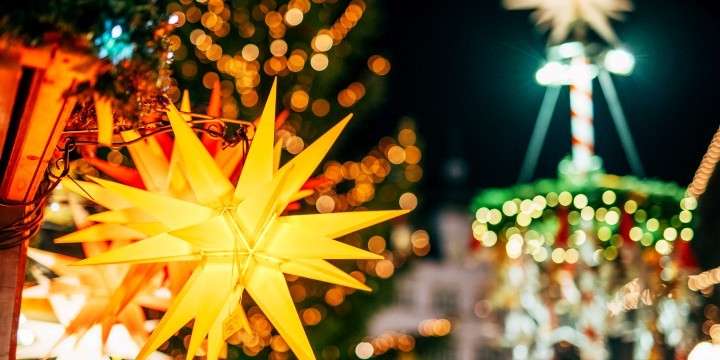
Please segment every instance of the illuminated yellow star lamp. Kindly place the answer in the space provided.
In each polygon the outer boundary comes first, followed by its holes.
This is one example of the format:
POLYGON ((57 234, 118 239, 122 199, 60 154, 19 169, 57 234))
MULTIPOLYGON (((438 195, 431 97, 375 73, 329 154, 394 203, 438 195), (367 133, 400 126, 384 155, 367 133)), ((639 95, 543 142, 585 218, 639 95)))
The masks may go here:
MULTIPOLYGON (((75 336, 77 342, 81 341, 87 332, 97 323, 101 326, 101 340, 104 347, 114 324, 120 324, 125 327, 133 340, 141 347, 148 338, 148 333, 145 329, 145 318, 143 307, 159 310, 167 308, 166 300, 146 293, 135 296, 122 305, 122 311, 117 310, 113 299, 121 299, 111 295, 127 287, 132 288, 132 284, 127 283, 127 279, 147 285, 151 283, 159 283, 155 269, 158 264, 141 264, 136 266, 120 265, 107 265, 94 268, 68 267, 69 264, 79 261, 78 259, 32 248, 28 248, 28 257, 45 266, 59 276, 49 281, 27 289, 23 293, 22 311, 28 316, 39 315, 45 318, 55 317, 65 328, 64 335, 59 339, 58 344, 65 338, 75 336), (54 316, 45 315, 40 312, 51 310, 54 316)), ((87 257, 99 254, 110 248, 120 246, 120 242, 104 243, 95 242, 83 245, 87 257)))
MULTIPOLYGON (((66 336, 71 336, 80 331, 85 332, 92 326, 94 321, 102 323, 102 343, 106 343, 112 326, 120 314, 125 312, 125 308, 145 292, 163 294, 163 290, 168 289, 168 295, 177 296, 194 269, 197 262, 179 262, 144 264, 134 264, 122 267, 125 277, 122 272, 113 274, 113 281, 118 285, 110 289, 104 289, 99 299, 89 299, 94 306, 92 311, 78 313, 72 324, 82 324, 82 326, 68 326, 66 336), (166 284, 145 281, 167 273, 166 284), (105 309, 97 308, 101 304, 105 304, 105 309)), ((75 216, 82 219, 78 226, 85 220, 101 222, 54 240, 57 243, 83 243, 84 248, 96 248, 106 241, 126 243, 169 231, 168 227, 120 196, 94 183, 65 179, 62 185, 66 188, 111 210, 88 216, 81 214, 75 216)), ((172 139, 158 139, 151 137, 129 144, 127 148, 136 168, 128 168, 93 158, 85 159, 90 163, 124 184, 142 188, 156 193, 196 202, 195 196, 188 184, 186 171, 179 164, 179 151, 175 149, 172 139), (170 156, 162 147, 169 144, 170 156)), ((241 168, 244 150, 241 145, 218 150, 213 158, 225 176, 230 177, 241 168)), ((133 128, 120 134, 124 141, 135 140, 141 135, 133 128)), ((216 87, 211 95, 217 108, 208 112, 219 113, 220 87, 216 87)), ((180 110, 190 112, 190 100, 186 90, 180 110)), ((168 311, 169 298, 165 305, 154 303, 153 309, 168 311)), ((308 196, 313 191, 301 190, 295 198, 308 196)), ((286 116, 284 112, 275 122, 282 123, 286 116)), ((275 165, 279 162, 280 153, 275 151, 275 165)))
POLYGON ((349 115, 279 170, 275 171, 274 156, 274 120, 276 88, 274 84, 258 125, 239 180, 235 188, 226 178, 176 108, 170 104, 167 114, 173 129, 181 160, 179 164, 187 170, 189 184, 197 199, 195 203, 134 188, 105 180, 95 179, 100 185, 122 197, 172 230, 82 261, 78 265, 121 263, 145 263, 175 261, 200 261, 198 265, 138 355, 138 359, 143 359, 194 318, 193 330, 188 348, 188 360, 194 356, 204 339, 208 337, 208 359, 217 359, 224 339, 241 328, 250 329, 240 301, 244 291, 248 292, 289 345, 299 359, 316 359, 295 309, 283 273, 300 276, 369 291, 367 286, 329 263, 325 259, 383 259, 378 255, 353 247, 333 239, 403 214, 408 211, 372 211, 288 216, 281 213, 324 157, 349 120, 349 115))
MULTIPOLYGON (((129 168, 91 157, 85 159, 91 164, 122 183, 157 193, 197 203, 196 197, 188 185, 186 170, 180 165, 180 155, 172 139, 163 132, 158 138, 151 137, 129 144, 127 148, 136 168, 129 168)), ((64 187, 111 210, 85 217, 85 220, 97 221, 98 223, 56 239, 55 243, 69 243, 111 241, 126 241, 137 240, 169 231, 168 227, 123 198, 94 183, 64 179, 63 183, 64 187)), ((229 178, 238 177, 243 164, 244 146, 235 146, 216 150, 213 158, 224 175, 229 178)), ((195 262, 171 262, 162 267, 154 266, 154 271, 168 274, 168 286, 172 295, 176 296, 191 274, 196 264, 195 262)), ((125 305, 142 291, 147 290, 147 283, 129 278, 113 293, 113 299, 110 303, 116 312, 122 311, 125 305)), ((220 111, 220 90, 219 85, 213 88, 208 114, 217 116, 220 111)), ((135 128, 119 133, 124 141, 130 141, 138 139, 140 135, 135 128)), ((189 94, 185 91, 181 104, 181 112, 191 112, 189 94)), ((296 200, 312 194, 313 190, 301 190, 293 197, 296 200)), ((275 129, 284 122, 288 114, 284 112, 275 119, 275 129)), ((274 161, 277 170, 280 158, 279 141, 275 148, 274 161)), ((138 273, 133 265, 127 273, 132 278, 138 273)), ((106 111, 105 115, 111 119, 103 122, 112 124, 112 113, 106 111)))

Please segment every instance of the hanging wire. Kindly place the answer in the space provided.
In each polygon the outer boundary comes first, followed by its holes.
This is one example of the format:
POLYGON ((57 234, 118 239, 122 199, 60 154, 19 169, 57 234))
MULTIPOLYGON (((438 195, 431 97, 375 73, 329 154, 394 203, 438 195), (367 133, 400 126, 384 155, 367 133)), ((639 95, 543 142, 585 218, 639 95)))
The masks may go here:
MULTIPOLYGON (((184 112, 180 111, 181 114, 188 115, 194 118, 186 121, 189 125, 212 123, 208 128, 202 127, 191 127, 195 131, 206 133, 214 138, 222 138, 224 141, 223 148, 232 147, 236 146, 240 141, 249 141, 246 134, 249 127, 255 128, 254 123, 249 121, 229 119, 190 112, 184 112), (240 125, 233 135, 226 139, 227 127, 228 123, 240 125)), ((109 145, 115 147, 121 147, 131 145, 162 133, 172 132, 172 126, 166 121, 156 121, 145 124, 137 128, 138 132, 143 134, 134 140, 114 142, 109 145)), ((98 129, 87 129, 83 130, 69 130, 63 131, 63 135, 74 136, 90 136, 98 133, 98 129)), ((76 145, 98 145, 97 140, 85 140, 75 139, 76 145)))
POLYGON ((601 68, 598 75, 599 83, 607 101, 610 112, 616 127, 620 139, 631 169, 635 176, 643 178, 645 173, 636 148, 622 108, 615 88, 610 75, 606 69, 601 68))
POLYGON ((544 96, 525 156, 522 164, 521 171, 519 176, 518 183, 525 183, 530 181, 533 177, 542 148, 554 111, 561 90, 560 86, 548 86, 544 96))

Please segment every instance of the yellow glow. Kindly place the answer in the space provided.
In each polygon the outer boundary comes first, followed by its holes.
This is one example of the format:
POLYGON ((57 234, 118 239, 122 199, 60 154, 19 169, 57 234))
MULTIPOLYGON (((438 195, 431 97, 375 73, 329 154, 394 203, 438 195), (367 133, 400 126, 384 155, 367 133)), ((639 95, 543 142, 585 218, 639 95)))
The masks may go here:
POLYGON ((605 249, 604 254, 606 260, 611 261, 615 260, 617 258, 618 254, 618 249, 614 246, 609 246, 609 247, 605 249))
POLYGON ((379 75, 385 75, 389 72, 391 67, 390 62, 386 59, 378 55, 374 55, 369 58, 368 63, 370 70, 379 75))
POLYGON ((324 99, 318 99, 312 102, 312 112, 316 115, 320 117, 327 115, 330 110, 330 105, 328 101, 324 99))
POLYGON ((647 213, 646 211, 642 209, 639 209, 635 212, 634 217, 635 221, 639 223, 642 223, 647 221, 647 213))
POLYGON ((448 320, 444 319, 438 319, 440 320, 436 320, 433 324, 433 333, 437 336, 444 336, 450 333, 451 329, 451 324, 448 320))
POLYGON ((309 103, 309 97, 308 93, 303 90, 300 90, 293 92, 290 101, 292 109, 297 112, 301 112, 305 110, 309 103))
POLYGON ((643 232, 641 228, 639 227, 633 227, 629 232, 629 237, 634 241, 640 241, 643 235, 643 232))
POLYGON ((290 8, 285 14, 285 21, 288 25, 292 26, 296 26, 300 24, 303 20, 303 11, 297 8, 290 8))
POLYGON ((546 195, 546 198, 548 206, 553 207, 557 206, 559 199, 558 195, 555 192, 551 192, 546 195))
POLYGON ((592 207, 586 206, 581 211, 581 218, 586 221, 590 221, 594 218, 594 214, 595 214, 594 210, 592 207))
POLYGON ((525 238, 529 240, 531 239, 536 240, 540 238, 540 234, 537 231, 533 230, 528 230, 525 234, 525 238))
POLYGON ((518 233, 512 234, 514 235, 509 236, 508 241, 511 242, 517 242, 521 244, 521 246, 524 242, 523 236, 518 233))
POLYGON ((569 224, 574 226, 579 224, 581 218, 579 212, 575 210, 572 210, 568 215, 568 222, 569 224))
POLYGON ((289 70, 294 72, 298 72, 302 70, 304 67, 306 59, 306 57, 294 51, 292 55, 288 58, 287 65, 289 70))
POLYGON ((344 300, 345 295, 344 294, 342 290, 336 287, 333 287, 326 292, 325 296, 325 300, 328 305, 333 306, 337 306, 341 304, 344 300))
POLYGON ((689 198, 685 198, 680 201, 680 205, 681 209, 686 210, 692 210, 696 209, 697 205, 697 199, 696 199, 692 197, 687 197, 689 198))
POLYGON ((538 195, 533 198, 533 201, 535 209, 540 210, 541 210, 545 209, 547 205, 547 201, 545 197, 538 195))
POLYGON ((200 37, 205 35, 205 32, 201 29, 195 29, 190 33, 189 38, 192 44, 196 45, 198 44, 198 40, 200 37))
POLYGON ((692 213, 688 210, 684 210, 680 212, 679 217, 680 221, 683 223, 689 223, 692 219, 692 213))
POLYGON ((201 17, 201 24, 207 28, 209 29, 214 27, 217 23, 219 19, 219 18, 215 13, 209 12, 205 12, 201 17))
POLYGON ((551 252, 551 257, 552 261, 558 264, 562 263, 565 259, 565 250, 561 248, 556 248, 551 252))
POLYGON ((659 222, 657 219, 653 218, 652 218, 648 220, 646 224, 646 228, 650 231, 657 231, 659 228, 659 222))
POLYGON ((694 233, 692 229, 690 228, 685 228, 681 230, 680 234, 680 238, 685 241, 690 241, 693 237, 694 233))
POLYGON ((602 198, 603 202, 607 205, 612 205, 616 200, 616 193, 610 190, 607 190, 603 193, 602 198))
POLYGON ((380 278, 386 279, 392 276, 394 272, 394 266, 392 262, 388 260, 380 260, 377 264, 375 270, 377 274, 380 278))
POLYGON ((418 203, 418 200, 415 194, 409 192, 401 195, 399 200, 399 204, 402 209, 407 210, 412 210, 416 208, 418 203))
POLYGON ((640 241, 643 246, 651 246, 654 240, 652 234, 647 233, 643 233, 642 237, 640 241))
POLYGON ((270 28, 276 28, 281 25, 282 20, 282 16, 278 12, 274 11, 271 11, 267 13, 265 17, 265 21, 266 25, 270 28))
POLYGON ((387 157, 390 162, 397 165, 403 163, 405 160, 406 155, 405 150, 401 147, 396 145, 389 148, 387 153, 387 157))
POLYGON ((349 107, 353 105, 357 99, 354 94, 350 93, 345 89, 344 89, 339 92, 338 97, 338 102, 341 106, 345 107, 349 107))
POLYGON ((609 225, 614 225, 618 223, 620 217, 618 212, 612 211, 608 211, 606 215, 605 216, 605 222, 609 225))
POLYGON ((678 235, 678 233, 676 229, 671 227, 669 227, 664 230, 663 235, 664 238, 669 241, 672 241, 676 239, 678 235))
POLYGON ((506 245, 506 252, 509 258, 514 259, 519 258, 522 254, 522 249, 523 245, 522 241, 508 241, 506 245))
POLYGON ((191 22, 192 23, 199 21, 202 14, 202 11, 198 8, 193 6, 189 8, 188 8, 186 12, 187 21, 191 22))
POLYGON ((624 205, 624 210, 629 214, 633 214, 637 211, 638 205, 634 200, 628 200, 624 205))
POLYGON ((241 102, 244 106, 248 107, 252 107, 256 105, 259 99, 257 92, 253 90, 250 91, 241 95, 241 102))
POLYGON ((215 61, 217 61, 222 55, 222 49, 218 44, 214 44, 210 46, 206 52, 206 57, 207 55, 208 60, 215 61))
POLYGON ((217 73, 213 72, 209 72, 204 75, 202 80, 203 84, 206 88, 211 89, 213 88, 215 83, 219 81, 219 77, 217 73))
POLYGON ((411 241, 413 245, 413 247, 420 248, 425 248, 429 247, 430 243, 429 242, 429 234, 424 230, 418 230, 413 233, 411 237, 411 241))
POLYGON ((115 166, 119 166, 123 161, 124 157, 120 151, 116 150, 112 150, 108 153, 107 158, 107 160, 111 165, 115 166))
POLYGON ((216 26, 213 30, 217 37, 224 37, 228 35, 230 31, 230 24, 227 22, 218 22, 219 26, 216 26))
POLYGON ((486 231, 482 236, 482 240, 481 238, 482 244, 486 247, 490 247, 494 246, 497 242, 497 234, 493 231, 486 231))
POLYGON ((487 225, 476 220, 474 220, 471 227, 472 227, 473 234, 474 236, 477 240, 481 240, 482 235, 488 230, 487 225))
POLYGON ((329 63, 329 59, 328 59, 327 55, 326 55, 322 53, 316 53, 311 56, 311 58, 310 63, 312 68, 317 71, 322 71, 326 69, 329 63))
POLYGON ((483 223, 487 223, 489 218, 489 209, 485 207, 481 207, 483 208, 479 208, 476 212, 476 218, 479 222, 483 223))
POLYGON ((402 146, 406 146, 406 147, 414 145, 416 141, 416 132, 411 129, 402 129, 398 134, 398 141, 402 146))
POLYGON ((270 45, 270 52, 275 56, 282 56, 286 54, 288 50, 288 46, 286 42, 282 39, 278 39, 273 41, 270 45))
POLYGON ((586 242, 587 238, 587 237, 586 233, 582 230, 576 230, 573 234, 572 236, 575 244, 577 245, 581 245, 586 242))
POLYGON ((655 245, 655 248, 658 253, 662 255, 667 255, 671 253, 672 251, 672 247, 670 243, 666 240, 662 239, 658 241, 657 241, 655 245))
POLYGON ((423 172, 422 168, 419 166, 411 164, 409 164, 406 168, 404 174, 406 179, 411 182, 418 182, 422 178, 423 172))
POLYGON ((571 248, 566 251, 564 255, 564 259, 567 263, 572 264, 576 263, 579 259, 579 252, 575 249, 571 248))
POLYGON ((533 255, 534 260, 538 262, 542 262, 546 261, 548 256, 548 252, 546 248, 542 247, 538 249, 533 255))
MULTIPOLYGON (((358 100, 364 96, 366 91, 365 86, 360 82, 353 82, 347 87, 348 92, 352 93, 355 99, 359 99, 358 100)), ((402 143, 402 141, 401 140, 401 145, 405 146, 409 146, 402 143)))
POLYGON ((409 146, 405 149, 406 157, 405 161, 409 164, 417 164, 421 161, 422 154, 419 148, 413 145, 409 146))
POLYGON ((587 196, 583 194, 580 194, 576 195, 573 201, 574 206, 579 209, 582 209, 587 206, 588 202, 587 196))
POLYGON ((503 204, 502 208, 502 212, 507 216, 512 216, 516 214, 518 210, 517 205, 512 201, 507 201, 503 204))
POLYGON ((333 211, 335 207, 335 203, 334 199, 330 196, 326 195, 321 195, 317 200, 315 205, 318 212, 321 213, 329 213, 333 211))
POLYGON ((524 199, 526 200, 522 200, 519 207, 520 211, 524 214, 530 214, 534 210, 532 201, 528 199, 524 199))
POLYGON ((399 337, 398 342, 398 349, 401 351, 405 352, 409 352, 413 350, 415 346, 415 340, 412 336, 408 335, 403 335, 399 337))
POLYGON ((598 221, 605 221, 605 217, 608 212, 609 211, 605 208, 602 208, 602 207, 595 210, 595 219, 598 221))
POLYGON ((316 36, 312 42, 313 48, 317 51, 321 52, 325 52, 329 50, 333 45, 333 38, 326 33, 321 33, 316 36))
POLYGON ((572 202, 572 194, 566 191, 559 193, 558 200, 560 205, 565 206, 569 206, 572 202))
POLYGON ((519 226, 526 227, 531 223, 532 219, 531 215, 524 213, 519 213, 516 218, 516 222, 519 226))
POLYGON ((378 254, 382 253, 386 248, 386 243, 385 239, 381 236, 375 236, 371 237, 368 241, 368 249, 372 252, 378 254))
POLYGON ((605 241, 609 240, 612 234, 612 233, 611 229, 605 226, 599 228, 597 233, 598 235, 598 239, 602 240, 600 241, 605 241))
POLYGON ((498 224, 502 219, 502 215, 501 212, 497 209, 491 209, 489 213, 489 217, 488 221, 492 224, 494 225, 498 224))
POLYGON ((313 326, 318 324, 321 321, 322 317, 320 311, 317 309, 312 307, 302 311, 302 317, 303 323, 304 323, 309 326, 313 326))
POLYGON ((198 37, 196 46, 198 50, 204 51, 208 50, 213 43, 213 41, 211 37, 203 34, 198 37))
POLYGON ((247 61, 253 61, 257 59, 259 55, 259 49, 256 45, 252 44, 247 44, 242 48, 242 52, 241 53, 243 58, 247 61))

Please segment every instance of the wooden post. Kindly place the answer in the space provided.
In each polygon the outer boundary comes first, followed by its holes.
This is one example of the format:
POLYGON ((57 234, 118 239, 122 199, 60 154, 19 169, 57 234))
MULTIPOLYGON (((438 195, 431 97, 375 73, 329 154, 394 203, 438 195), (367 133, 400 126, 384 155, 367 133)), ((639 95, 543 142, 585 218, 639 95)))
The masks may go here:
MULTIPOLYGON (((41 203, 28 206, 10 206, 15 203, 31 201, 35 198, 64 127, 75 105, 75 98, 64 95, 66 91, 79 81, 89 79, 94 73, 95 66, 89 56, 48 49, 30 49, 14 44, 0 44, 0 205, 0 235, 7 237, 10 232, 5 230, 8 225, 30 221, 29 216, 41 203)), ((8 240, 14 246, 0 250, 0 360, 15 360, 16 338, 25 270, 28 236, 37 229, 32 227, 8 240)))
MULTIPOLYGON (((19 245, 0 250, 0 360, 15 359, 16 337, 21 299, 20 295, 23 287, 26 261, 27 246, 28 242, 24 241, 19 245)), ((0 227, 4 227, 18 220, 22 219, 25 215, 25 207, 13 207, 11 208, 0 208, 0 227)))

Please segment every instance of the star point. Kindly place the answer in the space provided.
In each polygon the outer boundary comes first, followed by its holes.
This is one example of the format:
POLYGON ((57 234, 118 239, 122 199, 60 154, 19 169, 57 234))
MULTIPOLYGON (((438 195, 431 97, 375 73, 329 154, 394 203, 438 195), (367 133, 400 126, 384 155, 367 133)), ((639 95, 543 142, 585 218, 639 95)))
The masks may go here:
POLYGON ((531 16, 540 28, 550 28, 550 36, 549 43, 558 44, 566 40, 578 26, 588 25, 609 44, 616 45, 619 41, 610 24, 609 19, 622 20, 624 12, 632 11, 633 7, 632 2, 628 0, 504 0, 505 7, 512 10, 535 9, 531 16))

